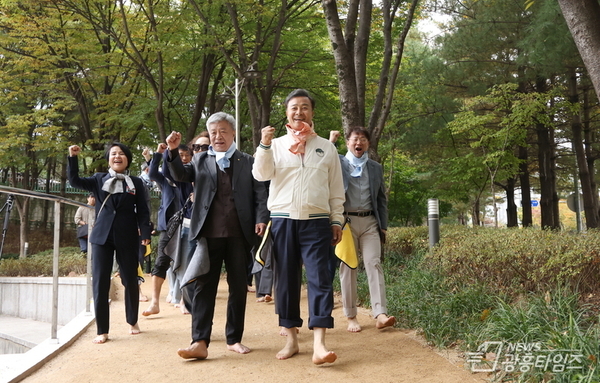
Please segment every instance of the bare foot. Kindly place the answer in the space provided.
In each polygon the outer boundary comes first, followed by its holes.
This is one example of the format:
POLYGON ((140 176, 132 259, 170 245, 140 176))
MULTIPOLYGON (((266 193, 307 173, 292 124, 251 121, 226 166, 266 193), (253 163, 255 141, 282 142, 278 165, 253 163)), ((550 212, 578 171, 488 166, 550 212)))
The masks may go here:
POLYGON ((181 358, 188 359, 206 359, 208 355, 207 347, 205 341, 200 341, 192 344, 187 348, 178 350, 178 354, 181 358))
POLYGON ((140 292, 139 301, 142 302, 147 302, 149 301, 148 297, 140 292))
POLYGON ((348 320, 348 324, 347 331, 356 333, 361 331, 361 327, 356 318, 357 317, 353 317, 351 318, 347 318, 348 320))
MULTIPOLYGON (((282 336, 287 336, 288 334, 285 327, 280 327, 280 330, 279 335, 282 336)), ((296 332, 298 335, 299 331, 299 328, 296 328, 296 332)))
POLYGON ((389 317, 385 314, 381 314, 377 316, 376 328, 378 329, 382 329, 384 328, 393 326, 396 322, 396 318, 393 316, 389 316, 389 317))
POLYGON ((266 303, 267 301, 267 303, 272 301, 273 300, 271 296, 267 294, 268 295, 265 295, 264 300, 266 303))
POLYGON ((108 334, 100 334, 92 340, 92 343, 97 344, 104 344, 108 339, 108 334))
POLYGON ((136 323, 135 325, 131 326, 130 331, 129 331, 131 335, 137 335, 141 333, 141 331, 139 325, 136 323))
POLYGON ((246 354, 250 352, 252 350, 251 349, 238 342, 232 345, 227 345, 227 349, 241 354, 246 354))
POLYGON ((276 358, 280 360, 284 360, 290 358, 299 352, 299 348, 297 336, 297 328, 288 328, 282 327, 280 332, 285 332, 287 337, 286 344, 283 349, 282 349, 276 354, 276 358))
POLYGON ((248 285, 247 288, 247 292, 251 293, 255 293, 256 292, 254 288, 252 286, 248 285))
POLYGON ((324 353, 317 353, 316 351, 314 352, 312 360, 314 364, 319 365, 326 363, 333 363, 337 359, 337 355, 332 351, 327 351, 324 353))
POLYGON ((260 297, 255 301, 258 303, 267 301, 266 300, 266 298, 264 297, 260 297))
POLYGON ((158 303, 151 303, 149 307, 144 311, 142 313, 143 316, 148 316, 152 315, 157 314, 161 311, 160 310, 158 303))
POLYGON ((276 358, 280 360, 284 360, 290 358, 299 352, 299 348, 297 344, 295 346, 286 344, 286 346, 276 354, 276 358))
POLYGON ((169 303, 171 303, 172 298, 171 294, 168 294, 166 298, 166 302, 169 303))
POLYGON ((183 297, 181 301, 181 302, 177 305, 181 312, 181 313, 185 315, 189 315, 190 313, 187 309, 183 301, 183 297))
POLYGON ((314 364, 319 365, 326 363, 333 363, 337 359, 337 355, 333 351, 329 351, 325 344, 325 340, 326 328, 322 328, 314 327, 313 330, 314 340, 313 353, 312 360, 314 364))

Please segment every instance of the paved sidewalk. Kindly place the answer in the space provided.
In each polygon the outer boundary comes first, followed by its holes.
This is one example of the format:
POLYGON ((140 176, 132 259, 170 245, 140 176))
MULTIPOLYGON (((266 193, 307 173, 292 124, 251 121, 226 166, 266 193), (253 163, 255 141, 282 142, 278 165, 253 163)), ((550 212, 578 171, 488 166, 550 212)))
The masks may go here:
POLYGON ((21 343, 26 346, 32 348, 41 343, 51 335, 51 325, 50 323, 4 315, 0 315, 0 338, 12 340, 14 339, 17 343, 21 343))
POLYGON ((91 313, 82 313, 64 326, 59 326, 56 340, 51 340, 51 323, 0 315, 0 331, 2 337, 32 348, 25 353, 0 355, 0 383, 17 382, 31 374, 66 347, 73 343, 76 338, 95 320, 91 313))
MULTIPOLYGON (((190 344, 190 316, 181 314, 180 310, 165 302, 167 283, 162 288, 161 313, 148 317, 139 317, 142 334, 131 336, 125 320, 122 289, 118 283, 117 297, 111 304, 110 341, 99 346, 90 342, 96 335, 96 326, 90 326, 74 343, 25 379, 23 383, 36 383, 59 382, 63 383, 104 382, 115 379, 130 382, 182 382, 199 380, 214 383, 244 382, 249 383, 279 383, 283 382, 306 383, 364 382, 425 383, 456 383, 481 382, 486 379, 479 374, 472 374, 462 366, 464 360, 452 363, 414 338, 411 331, 392 328, 377 330, 367 310, 359 310, 359 320, 364 330, 359 333, 348 333, 338 296, 336 299, 334 311, 335 328, 327 331, 327 346, 339 355, 336 363, 317 366, 312 363, 313 333, 304 326, 300 329, 299 338, 300 352, 288 360, 277 360, 274 355, 285 345, 285 338, 280 336, 274 303, 257 303, 254 294, 248 294, 245 329, 243 343, 253 351, 244 355, 227 350, 224 330, 226 318, 227 283, 222 280, 218 291, 213 330, 208 359, 200 361, 182 359, 177 354, 177 349, 190 344)), ((302 290, 302 318, 308 320, 306 290, 302 290)), ((147 282, 141 285, 146 296, 150 293, 151 284, 147 282)), ((141 303, 140 312, 148 305, 141 303)))

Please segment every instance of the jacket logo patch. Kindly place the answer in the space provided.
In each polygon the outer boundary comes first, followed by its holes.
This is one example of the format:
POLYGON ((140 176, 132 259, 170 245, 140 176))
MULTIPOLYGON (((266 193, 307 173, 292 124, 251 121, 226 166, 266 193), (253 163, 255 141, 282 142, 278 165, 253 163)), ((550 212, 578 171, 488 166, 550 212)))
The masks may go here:
POLYGON ((321 157, 325 156, 324 155, 324 151, 321 148, 317 148, 316 150, 316 154, 321 157))

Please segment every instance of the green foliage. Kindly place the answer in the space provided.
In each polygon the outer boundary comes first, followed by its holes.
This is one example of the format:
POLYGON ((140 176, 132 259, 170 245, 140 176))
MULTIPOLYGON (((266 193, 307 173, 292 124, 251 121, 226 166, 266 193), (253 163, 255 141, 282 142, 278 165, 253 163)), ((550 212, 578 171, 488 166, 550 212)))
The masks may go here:
POLYGON ((467 335, 464 346, 465 350, 476 351, 485 341, 500 341, 508 343, 538 344, 541 350, 573 350, 573 354, 578 354, 582 356, 580 363, 572 362, 571 366, 580 365, 581 369, 566 370, 560 373, 552 373, 552 369, 533 368, 526 372, 511 372, 501 371, 496 373, 495 380, 502 381, 533 382, 569 382, 576 381, 581 382, 598 381, 600 377, 596 362, 599 352, 597 344, 599 333, 597 317, 589 317, 589 307, 580 304, 580 294, 561 288, 542 294, 530 294, 516 302, 509 302, 499 299, 488 316, 467 335))
POLYGON ((394 168, 387 169, 385 177, 389 182, 388 205, 389 221, 396 223, 401 226, 421 225, 427 214, 427 207, 426 198, 432 194, 428 184, 416 164, 405 155, 398 153, 394 153, 395 158, 388 163, 394 168))
MULTIPOLYGON (((49 250, 31 256, 26 258, 14 259, 6 259, 3 257, 0 261, 0 275, 12 277, 39 276, 53 276, 53 250, 49 250)), ((75 247, 60 248, 59 263, 59 276, 67 276, 72 272, 78 275, 85 274, 87 269, 87 262, 86 257, 83 257, 79 248, 75 247)))
POLYGON ((405 263, 405 258, 412 258, 414 254, 420 254, 427 250, 428 246, 428 228, 425 226, 420 226, 416 227, 397 227, 391 228, 387 231, 385 249, 386 259, 389 260, 391 266, 402 265, 405 263))
MULTIPOLYGON (((581 235, 535 230, 503 230, 486 228, 442 225, 440 243, 430 252, 427 248, 427 228, 391 228, 388 232, 384 267, 388 301, 388 314, 396 316, 400 326, 419 329, 427 340, 438 347, 460 346, 463 350, 473 352, 485 341, 526 342, 540 342, 544 348, 555 350, 579 350, 584 356, 584 369, 561 374, 545 371, 533 371, 527 374, 500 373, 494 378, 500 381, 557 382, 580 381, 597 381, 600 375, 595 366, 599 353, 597 342, 600 331, 598 325, 597 306, 587 305, 583 297, 594 297, 599 290, 596 251, 599 247, 600 236, 594 231, 581 235), (536 282, 520 279, 521 274, 529 275, 536 282)), ((361 278, 359 273, 359 295, 364 304, 368 303, 366 278, 361 278)))
POLYGON ((428 262, 441 270, 458 284, 484 284, 496 290, 512 293, 523 291, 543 292, 556 285, 568 285, 584 292, 598 289, 598 278, 600 259, 600 232, 590 230, 587 234, 562 233, 536 229, 498 230, 476 228, 466 230, 462 233, 457 232, 452 236, 442 236, 440 245, 428 258, 428 262))
POLYGON ((428 341, 439 347, 449 347, 465 337, 470 328, 478 322, 482 312, 493 305, 494 295, 488 294, 484 287, 475 285, 458 287, 453 285, 439 272, 423 266, 423 256, 413 254, 411 258, 407 260, 403 268, 389 268, 386 260, 386 279, 388 302, 388 313, 397 317, 400 326, 419 329, 428 341))

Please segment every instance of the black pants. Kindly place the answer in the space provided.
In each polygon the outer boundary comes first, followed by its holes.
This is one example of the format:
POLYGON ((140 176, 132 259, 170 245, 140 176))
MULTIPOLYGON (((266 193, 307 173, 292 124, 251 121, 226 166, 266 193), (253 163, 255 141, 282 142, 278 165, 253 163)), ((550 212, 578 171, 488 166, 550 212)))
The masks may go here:
POLYGON ((138 237, 130 243, 119 243, 118 246, 114 244, 112 232, 104 245, 92 244, 92 278, 94 301, 94 306, 97 328, 97 335, 109 333, 109 297, 110 283, 113 265, 113 256, 116 256, 116 260, 118 265, 122 284, 125 288, 124 293, 126 320, 128 324, 134 325, 138 322, 139 300, 139 292, 137 275, 138 263, 138 237))
POLYGON ((166 231, 160 231, 157 253, 154 266, 152 271, 152 275, 159 277, 166 280, 166 274, 169 267, 171 266, 172 258, 165 254, 164 250, 166 246, 169 241, 166 231))
POLYGON ((210 342, 215 307, 215 303, 222 266, 224 261, 227 274, 227 280, 229 291, 227 306, 226 341, 229 346, 242 341, 244 327, 247 293, 247 266, 250 254, 247 243, 244 238, 207 238, 208 251, 210 260, 210 272, 198 278, 196 282, 186 287, 191 301, 192 329, 192 343, 204 340, 208 346, 210 342))

